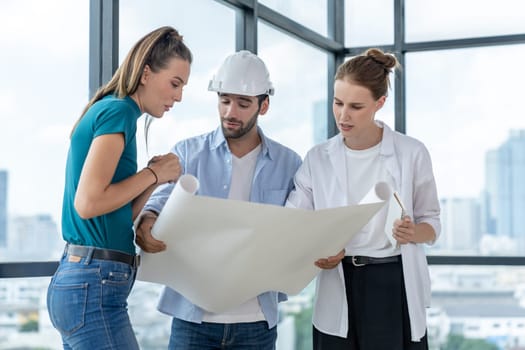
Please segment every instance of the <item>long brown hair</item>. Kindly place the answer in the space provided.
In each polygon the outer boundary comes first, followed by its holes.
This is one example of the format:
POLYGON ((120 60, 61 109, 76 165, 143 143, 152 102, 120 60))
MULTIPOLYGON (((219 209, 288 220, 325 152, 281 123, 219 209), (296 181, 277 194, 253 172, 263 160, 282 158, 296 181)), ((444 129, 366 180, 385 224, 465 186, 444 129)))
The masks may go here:
MULTIPOLYGON (((136 43, 129 52, 123 62, 114 74, 108 83, 100 87, 85 107, 80 117, 74 125, 73 132, 81 119, 92 105, 107 95, 112 94, 120 98, 134 94, 139 87, 142 74, 147 64, 153 72, 157 72, 162 69, 167 67, 169 60, 175 57, 188 61, 191 65, 193 58, 191 52, 184 42, 182 37, 177 30, 169 26, 163 26, 147 34, 136 43)), ((149 121, 145 123, 149 126, 149 121)))

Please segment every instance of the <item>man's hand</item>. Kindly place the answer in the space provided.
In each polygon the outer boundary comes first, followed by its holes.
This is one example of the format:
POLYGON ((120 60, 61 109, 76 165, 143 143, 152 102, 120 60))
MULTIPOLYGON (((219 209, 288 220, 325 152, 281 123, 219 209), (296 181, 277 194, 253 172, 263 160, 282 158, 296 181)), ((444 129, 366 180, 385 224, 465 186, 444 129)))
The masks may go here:
POLYGON ((316 266, 322 269, 332 269, 336 267, 341 261, 344 258, 345 254, 345 249, 342 249, 337 255, 322 259, 317 260, 315 263, 316 266))
POLYGON ((138 225, 136 229, 136 238, 135 240, 138 246, 144 251, 150 253, 155 253, 163 251, 167 248, 164 242, 156 239, 152 235, 151 231, 157 217, 154 213, 146 211, 142 215, 138 225))

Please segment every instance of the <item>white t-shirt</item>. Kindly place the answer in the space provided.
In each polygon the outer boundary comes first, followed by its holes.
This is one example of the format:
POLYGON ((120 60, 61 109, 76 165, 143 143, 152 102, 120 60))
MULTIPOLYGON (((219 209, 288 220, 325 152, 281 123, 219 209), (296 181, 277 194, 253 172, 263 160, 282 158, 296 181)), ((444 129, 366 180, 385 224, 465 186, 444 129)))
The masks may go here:
MULTIPOLYGON (((379 182, 386 182, 392 185, 388 180, 388 174, 381 159, 380 154, 381 143, 364 150, 352 150, 346 146, 345 155, 346 174, 348 186, 348 205, 358 204, 373 187, 379 182)), ((400 250, 391 244, 386 235, 390 233, 385 232, 385 227, 388 209, 387 205, 378 212, 360 232, 355 235, 346 247, 346 255, 359 255, 375 257, 385 257, 400 254, 400 250)))
MULTIPOLYGON (((257 158, 261 149, 261 145, 258 145, 256 148, 241 158, 232 155, 232 176, 229 197, 229 199, 248 201, 250 200, 251 187, 255 170, 257 158)), ((203 318, 203 322, 224 323, 234 323, 253 322, 265 320, 264 315, 258 301, 257 296, 236 307, 226 312, 216 314, 216 313, 205 312, 203 318)))

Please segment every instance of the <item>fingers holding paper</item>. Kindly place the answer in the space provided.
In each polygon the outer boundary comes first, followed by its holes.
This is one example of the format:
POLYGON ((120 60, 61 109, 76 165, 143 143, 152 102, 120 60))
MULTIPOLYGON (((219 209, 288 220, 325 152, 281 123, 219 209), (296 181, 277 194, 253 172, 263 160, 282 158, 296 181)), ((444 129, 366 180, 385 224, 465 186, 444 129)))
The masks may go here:
POLYGON ((345 251, 343 248, 337 255, 317 260, 315 263, 316 266, 322 269, 332 269, 336 267, 341 261, 344 257, 345 255, 345 251))
POLYGON ((392 235, 396 241, 400 244, 405 244, 415 242, 415 233, 416 235, 415 225, 412 220, 409 216, 405 216, 401 219, 394 220, 394 223, 392 231, 392 235))
POLYGON ((151 230, 157 218, 156 215, 144 215, 140 221, 136 229, 136 236, 135 240, 138 246, 144 251, 150 253, 155 253, 163 251, 166 249, 165 243, 153 237, 151 230))

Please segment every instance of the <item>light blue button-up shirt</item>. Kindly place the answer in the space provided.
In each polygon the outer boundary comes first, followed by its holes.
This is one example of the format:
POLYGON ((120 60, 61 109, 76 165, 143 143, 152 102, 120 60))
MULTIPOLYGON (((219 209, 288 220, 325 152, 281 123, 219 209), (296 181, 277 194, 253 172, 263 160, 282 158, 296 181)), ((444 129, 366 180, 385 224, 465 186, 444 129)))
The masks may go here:
MULTIPOLYGON (((229 194, 232 174, 232 155, 220 127, 215 131, 181 141, 174 146, 172 150, 179 158, 185 174, 195 175, 199 181, 199 187, 197 195, 202 195, 227 199, 229 194)), ((257 128, 263 144, 257 159, 250 195, 250 202, 270 204, 283 206, 293 186, 293 177, 301 163, 301 159, 299 155, 290 149, 264 136, 262 130, 257 128)), ((165 287, 161 296, 158 306, 159 311, 177 318, 187 321, 201 323, 203 319, 204 310, 193 304, 183 296, 171 288, 165 287)), ((286 295, 276 292, 266 292, 258 296, 258 300, 269 327, 274 327, 278 320, 278 302, 286 300, 286 295)), ((170 183, 158 188, 152 195, 143 209, 157 212, 161 211, 175 185, 170 183)))

